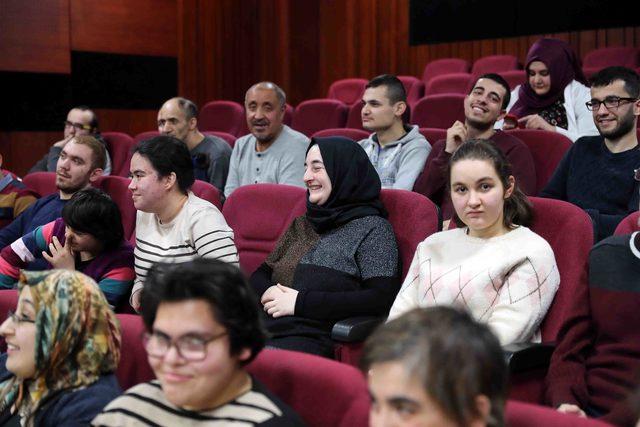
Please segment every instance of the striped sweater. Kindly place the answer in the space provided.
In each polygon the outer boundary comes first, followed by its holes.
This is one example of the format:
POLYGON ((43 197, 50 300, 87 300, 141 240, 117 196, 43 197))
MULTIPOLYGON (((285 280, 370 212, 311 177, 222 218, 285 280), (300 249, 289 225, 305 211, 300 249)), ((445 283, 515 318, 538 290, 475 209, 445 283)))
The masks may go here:
MULTIPOLYGON (((115 249, 103 252, 94 258, 86 262, 81 262, 76 258, 76 269, 82 272, 96 281, 111 306, 117 306, 129 294, 135 275, 133 269, 133 251, 131 245, 124 240, 120 246, 115 249)), ((0 253, 0 288, 12 288, 19 276, 19 270, 37 258, 42 258, 42 251, 47 251, 55 235, 61 244, 65 245, 65 225, 63 219, 60 218, 37 228, 3 249, 0 253)))
POLYGON ((120 427, 137 426, 232 426, 236 427, 265 426, 275 427, 280 426, 295 427, 304 425, 299 416, 272 394, 260 383, 253 378, 252 388, 232 401, 213 409, 200 412, 186 410, 174 405, 167 400, 158 381, 154 381, 137 385, 130 389, 124 394, 107 405, 103 411, 92 422, 92 426, 116 426, 120 427))
POLYGON ((172 263, 185 262, 198 257, 212 258, 217 259, 238 265, 238 253, 233 240, 233 232, 218 209, 212 203, 199 198, 189 191, 188 199, 179 214, 170 223, 162 224, 154 213, 137 211, 136 230, 135 263, 136 278, 133 293, 141 290, 149 270, 154 263, 161 262, 167 262, 172 263))
POLYGON ((37 197, 36 193, 29 189, 14 175, 10 172, 5 170, 0 170, 0 229, 8 224, 36 201, 37 197))

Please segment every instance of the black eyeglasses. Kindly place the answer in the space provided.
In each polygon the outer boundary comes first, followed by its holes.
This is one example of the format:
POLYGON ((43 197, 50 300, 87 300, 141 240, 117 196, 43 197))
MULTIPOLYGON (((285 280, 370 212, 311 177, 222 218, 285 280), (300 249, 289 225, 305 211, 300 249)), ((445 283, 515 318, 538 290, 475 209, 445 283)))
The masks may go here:
POLYGON ((628 102, 633 102, 638 100, 637 98, 627 97, 623 97, 611 96, 607 97, 602 101, 595 99, 593 99, 585 103, 589 111, 598 111, 603 103, 607 109, 611 110, 619 108, 620 104, 628 102))
POLYGON ((638 169, 634 169, 634 178, 636 181, 640 181, 640 168, 638 169))
POLYGON ((89 131, 92 129, 91 125, 78 123, 74 123, 67 120, 65 121, 64 122, 64 126, 67 127, 73 127, 77 130, 85 130, 89 131))
POLYGON ((35 320, 30 319, 24 315, 18 316, 14 311, 10 310, 7 313, 8 317, 10 317, 13 323, 16 324, 27 323, 31 323, 35 324, 35 320))
POLYGON ((174 340, 164 334, 155 332, 153 333, 144 333, 142 337, 143 344, 149 356, 160 358, 164 357, 171 347, 174 346, 181 357, 189 361, 201 361, 205 359, 207 355, 207 345, 212 342, 226 335, 226 332, 206 338, 195 336, 184 336, 174 340))

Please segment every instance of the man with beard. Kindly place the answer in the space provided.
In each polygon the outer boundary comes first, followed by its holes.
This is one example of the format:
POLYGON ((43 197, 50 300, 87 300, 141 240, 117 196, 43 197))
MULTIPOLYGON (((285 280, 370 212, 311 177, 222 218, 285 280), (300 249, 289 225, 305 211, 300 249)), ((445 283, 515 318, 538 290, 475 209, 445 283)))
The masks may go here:
POLYGON ((184 142, 189 150, 194 166, 194 178, 211 183, 223 194, 229 168, 229 160, 231 153, 231 147, 227 142, 213 135, 205 135, 198 130, 198 110, 196 104, 186 98, 176 97, 165 102, 159 111, 157 121, 158 129, 161 134, 172 136, 184 142))
POLYGON ((272 82, 261 82, 252 86, 247 92, 245 98, 246 119, 250 134, 242 137, 237 140, 231 155, 229 171, 225 188, 225 196, 228 197, 237 188, 244 185, 262 183, 286 184, 304 187, 303 181, 305 154, 309 141, 307 137, 283 124, 286 102, 286 96, 283 90, 272 82))
POLYGON ((486 139, 492 141, 505 155, 512 167, 515 179, 520 189, 527 195, 535 194, 536 180, 533 159, 529 149, 521 140, 515 137, 494 128, 495 122, 504 118, 510 99, 510 92, 508 83, 498 74, 486 74, 479 77, 464 101, 465 122, 456 121, 447 131, 446 139, 435 143, 428 157, 423 171, 414 184, 413 190, 424 195, 440 206, 443 218, 446 220, 451 218, 454 212, 447 188, 447 176, 446 172, 451 155, 455 152, 462 143, 470 139, 486 139))
MULTIPOLYGON (((102 175, 106 157, 106 151, 104 145, 93 137, 88 135, 82 135, 70 139, 61 150, 57 163, 56 176, 56 185, 58 192, 39 199, 19 216, 10 224, 0 231, 0 248, 3 248, 39 226, 46 224, 60 217, 63 208, 67 201, 78 191, 87 187, 102 175)), ((46 263, 39 259, 39 262, 31 263, 28 269, 46 269, 46 263)))
POLYGON ((594 224, 594 231, 597 241, 612 235, 619 222, 630 213, 638 209, 639 200, 640 156, 636 131, 637 120, 640 113, 640 76, 632 70, 624 67, 608 67, 599 72, 591 79, 591 99, 586 105, 592 112, 595 123, 600 135, 583 137, 577 140, 561 161, 541 196, 568 201, 584 209, 590 216, 594 224))

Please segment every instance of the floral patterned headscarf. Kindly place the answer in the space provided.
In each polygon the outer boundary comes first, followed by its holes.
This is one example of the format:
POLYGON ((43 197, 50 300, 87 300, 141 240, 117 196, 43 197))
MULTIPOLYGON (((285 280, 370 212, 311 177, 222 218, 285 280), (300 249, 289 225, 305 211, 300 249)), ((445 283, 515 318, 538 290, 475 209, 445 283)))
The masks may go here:
POLYGON ((33 416, 40 403, 60 391, 83 388, 97 381, 101 375, 114 372, 119 362, 121 338, 117 320, 97 284, 89 277, 79 272, 64 270, 49 270, 51 271, 22 272, 18 286, 21 291, 26 286, 30 287, 36 315, 35 359, 36 371, 34 378, 24 379, 13 377, 0 384, 0 411, 15 403, 28 424, 32 424, 33 416))

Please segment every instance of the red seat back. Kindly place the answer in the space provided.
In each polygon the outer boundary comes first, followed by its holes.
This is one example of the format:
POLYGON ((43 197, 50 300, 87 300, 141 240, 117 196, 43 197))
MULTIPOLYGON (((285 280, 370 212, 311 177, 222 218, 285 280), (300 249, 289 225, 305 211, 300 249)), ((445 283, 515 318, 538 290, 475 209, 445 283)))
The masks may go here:
POLYGON ((264 349, 248 367, 248 371, 303 418, 310 427, 334 426, 339 427, 364 427, 368 425, 370 401, 366 382, 362 374, 355 368, 338 362, 308 354, 283 350, 264 349))
POLYGON ((471 79, 471 74, 467 73, 455 73, 451 74, 448 74, 437 76, 431 79, 427 85, 425 92, 426 95, 445 94, 463 94, 465 95, 469 93, 470 86, 472 82, 471 79))
POLYGON ((359 129, 365 130, 362 126, 362 122, 361 111, 363 106, 362 103, 355 103, 349 107, 348 115, 346 124, 346 128, 359 129))
POLYGON ((236 102, 232 101, 219 100, 209 102, 204 105, 199 113, 198 122, 198 127, 200 131, 219 131, 228 133, 233 135, 240 136, 242 125, 245 119, 245 115, 243 106, 236 102))
POLYGON ((292 123, 292 127, 296 130, 308 136, 312 135, 319 130, 344 127, 346 122, 348 110, 347 105, 342 102, 335 99, 315 99, 304 101, 299 104, 296 108, 292 123))
POLYGON ((419 130, 421 134, 425 137, 432 147, 438 140, 446 139, 446 134, 447 130, 438 128, 420 128, 419 130))
POLYGON ((119 208, 121 214, 125 240, 128 240, 135 233, 136 217, 136 210, 128 187, 130 179, 114 175, 100 177, 93 185, 102 190, 109 195, 119 208))
POLYGON ((530 197, 534 212, 534 219, 531 229, 546 240, 553 249, 560 276, 560 286, 541 326, 542 338, 543 342, 551 342, 556 341, 559 330, 569 319, 571 301, 588 287, 588 261, 590 249, 593 245, 593 227, 590 217, 581 209, 574 205, 564 201, 534 197, 530 197))
POLYGON ((225 132, 215 131, 204 131, 203 134, 208 135, 215 136, 222 139, 229 144, 230 147, 233 148, 235 144, 235 142, 237 138, 236 136, 225 132))
POLYGON ((525 84, 527 79, 526 72, 525 70, 510 70, 508 71, 504 71, 499 73, 507 82, 512 92, 518 85, 525 84))
POLYGON ((303 188, 292 186, 276 184, 255 184, 240 187, 233 192, 226 201, 223 208, 223 214, 228 224, 234 231, 234 238, 240 259, 240 266, 247 276, 253 273, 260 265, 274 248, 277 241, 286 230, 295 217, 302 215, 306 212, 305 198, 306 192, 303 188))
POLYGON ((220 210, 222 209, 222 205, 220 197, 220 193, 218 189, 210 183, 200 180, 195 180, 191 190, 196 196, 200 198, 208 201, 218 208, 220 210))
POLYGON ((136 144, 140 142, 157 136, 161 134, 157 131, 146 131, 135 135, 134 140, 136 144))
POLYGON ((402 278, 403 280, 409 268, 418 244, 434 233, 442 229, 437 206, 423 195, 409 191, 392 189, 382 189, 381 194, 381 200, 388 212, 388 219, 392 226, 398 244, 399 254, 402 264, 402 278))
POLYGON ((522 140, 528 147, 533 157, 536 175, 536 194, 539 194, 544 188, 557 168, 557 166, 573 143, 570 139, 560 133, 541 130, 527 129, 515 129, 507 133, 522 140))
POLYGON ((120 322, 122 342, 121 343, 121 355, 120 362, 116 371, 117 378, 122 389, 126 390, 134 385, 152 380, 155 376, 148 362, 147 355, 142 342, 142 336, 145 331, 145 328, 141 316, 134 314, 115 314, 120 322))
POLYGON ((422 76, 422 80, 427 86, 431 79, 439 75, 455 73, 468 73, 470 69, 470 65, 468 61, 460 58, 444 58, 429 62, 424 68, 422 76))
POLYGON ((35 172, 26 175, 22 178, 22 182, 30 189, 36 192, 42 197, 58 192, 55 182, 56 176, 56 172, 35 172))
POLYGON ((591 68, 600 69, 612 66, 622 66, 634 69, 640 66, 640 49, 633 47, 607 47, 593 50, 586 54, 583 59, 583 68, 591 68))
POLYGON ((407 104, 412 107, 416 102, 424 96, 425 92, 425 85, 422 81, 417 78, 413 76, 397 76, 399 80, 403 83, 406 92, 407 98, 407 104))
POLYGON ((366 79, 358 78, 348 78, 334 81, 331 85, 328 91, 327 98, 338 100, 348 105, 360 102, 366 86, 368 82, 366 79))
POLYGON ((499 73, 504 71, 515 70, 519 68, 519 65, 517 57, 510 55, 490 55, 478 59, 474 62, 471 73, 476 77, 488 73, 499 73))
POLYGON ((132 154, 132 150, 136 143, 134 139, 126 133, 116 132, 104 132, 102 135, 107 144, 107 148, 111 157, 112 168, 111 175, 115 175, 123 177, 128 177, 130 170, 130 162, 132 154))
POLYGON ((423 98, 415 104, 411 117, 411 123, 415 124, 422 128, 426 127, 447 129, 457 120, 464 122, 465 117, 464 112, 464 103, 465 95, 459 94, 441 94, 439 95, 430 95, 423 98))
POLYGON ((340 136, 345 137, 357 142, 358 141, 369 137, 370 133, 366 131, 361 129, 345 128, 336 128, 334 129, 327 129, 321 130, 313 134, 313 137, 319 137, 340 136))
POLYGON ((637 223, 640 219, 640 212, 636 211, 629 215, 619 223, 615 230, 614 234, 617 235, 626 234, 630 234, 636 231, 640 231, 640 225, 637 223))
POLYGON ((581 418, 574 415, 564 414, 552 408, 546 407, 515 401, 508 401, 505 410, 505 425, 512 427, 534 427, 543 426, 566 427, 606 427, 611 425, 592 418, 581 418))

